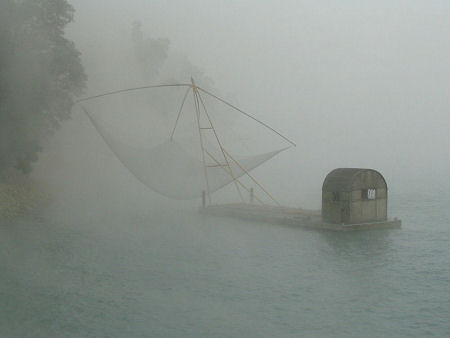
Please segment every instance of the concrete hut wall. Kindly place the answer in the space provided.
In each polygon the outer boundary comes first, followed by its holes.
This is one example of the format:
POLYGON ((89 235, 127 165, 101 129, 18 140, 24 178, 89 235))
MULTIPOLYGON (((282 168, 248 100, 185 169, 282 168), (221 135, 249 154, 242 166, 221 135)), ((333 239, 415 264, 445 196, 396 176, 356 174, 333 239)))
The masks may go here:
POLYGON ((383 177, 381 174, 374 170, 365 170, 355 175, 352 186, 350 209, 350 216, 349 223, 358 223, 370 221, 383 221, 387 219, 387 186, 383 177), (362 190, 375 189, 375 198, 371 199, 363 198, 362 190))
POLYGON ((349 192, 341 191, 338 192, 334 191, 324 191, 322 194, 322 217, 325 222, 334 223, 349 223, 350 217, 350 209, 351 195, 349 192))
POLYGON ((387 188, 386 183, 382 175, 377 171, 370 169, 341 168, 334 170, 327 175, 322 190, 322 217, 325 222, 353 224, 374 221, 383 221, 387 219, 387 188), (366 194, 370 188, 375 195, 370 198, 366 194))

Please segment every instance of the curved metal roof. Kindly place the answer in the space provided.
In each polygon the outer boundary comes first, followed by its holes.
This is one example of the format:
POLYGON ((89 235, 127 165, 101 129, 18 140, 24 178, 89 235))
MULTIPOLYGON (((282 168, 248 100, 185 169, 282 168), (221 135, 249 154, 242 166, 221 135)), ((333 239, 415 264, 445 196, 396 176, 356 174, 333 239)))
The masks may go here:
POLYGON ((354 180, 357 175, 363 172, 371 171, 377 173, 383 180, 386 187, 386 183, 383 176, 377 171, 373 169, 355 168, 339 168, 335 169, 328 174, 323 182, 322 191, 336 191, 334 192, 343 191, 351 191, 354 180))

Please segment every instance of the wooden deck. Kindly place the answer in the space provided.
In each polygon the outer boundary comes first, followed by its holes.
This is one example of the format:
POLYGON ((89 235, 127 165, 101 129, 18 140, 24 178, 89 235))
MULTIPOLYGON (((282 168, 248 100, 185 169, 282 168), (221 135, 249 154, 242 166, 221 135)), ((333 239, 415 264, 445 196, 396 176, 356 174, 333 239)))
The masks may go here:
POLYGON ((290 208, 262 205, 258 205, 235 203, 237 204, 230 204, 210 205, 205 207, 201 207, 199 211, 204 214, 225 217, 231 217, 245 220, 302 227, 306 228, 339 231, 348 231, 389 228, 401 228, 401 220, 396 219, 377 222, 371 222, 356 224, 333 224, 323 222, 320 210, 308 210, 297 208, 290 208))

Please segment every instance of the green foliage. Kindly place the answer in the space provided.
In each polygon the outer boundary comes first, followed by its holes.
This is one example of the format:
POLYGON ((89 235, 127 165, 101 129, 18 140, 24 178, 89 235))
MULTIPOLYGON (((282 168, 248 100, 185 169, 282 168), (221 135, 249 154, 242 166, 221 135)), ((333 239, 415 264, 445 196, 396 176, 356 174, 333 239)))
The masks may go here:
POLYGON ((64 119, 69 118, 74 97, 80 94, 85 84, 86 78, 80 59, 80 54, 72 42, 64 37, 64 28, 73 19, 74 9, 66 0, 1 0, 0 5, 0 171, 10 167, 15 167, 25 172, 30 171, 32 162, 36 161, 44 139, 53 133, 64 119))
POLYGON ((134 48, 134 51, 137 63, 139 65, 141 74, 143 75, 145 79, 152 79, 157 76, 161 67, 168 57, 168 51, 170 43, 168 39, 162 39, 144 38, 142 30, 142 23, 136 20, 132 25, 132 36, 134 48))

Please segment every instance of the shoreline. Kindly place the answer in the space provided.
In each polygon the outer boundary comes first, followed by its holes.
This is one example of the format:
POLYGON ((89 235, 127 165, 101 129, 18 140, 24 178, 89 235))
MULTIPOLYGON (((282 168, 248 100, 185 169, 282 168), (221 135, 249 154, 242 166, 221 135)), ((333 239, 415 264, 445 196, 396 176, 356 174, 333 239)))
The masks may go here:
POLYGON ((0 181, 0 221, 8 219, 31 212, 46 203, 49 199, 49 195, 38 182, 29 177, 18 172, 14 171, 2 176, 2 181, 0 181))

